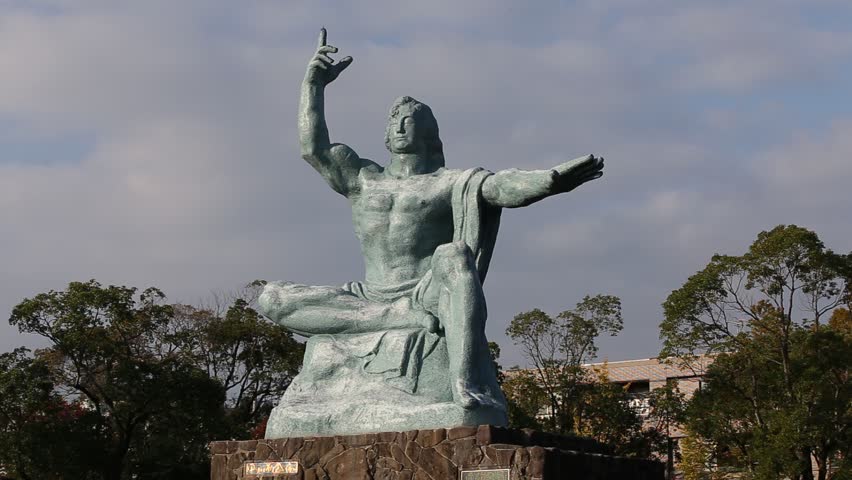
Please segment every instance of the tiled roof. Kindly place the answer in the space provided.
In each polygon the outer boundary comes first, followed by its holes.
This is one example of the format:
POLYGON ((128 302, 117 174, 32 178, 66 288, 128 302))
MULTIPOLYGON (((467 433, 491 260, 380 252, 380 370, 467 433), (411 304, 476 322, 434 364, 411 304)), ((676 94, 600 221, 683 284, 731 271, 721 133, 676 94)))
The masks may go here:
POLYGON ((605 368, 611 381, 616 382, 625 382, 643 380, 654 382, 666 381, 667 379, 680 378, 701 377, 713 359, 706 356, 700 356, 693 363, 692 368, 680 365, 676 362, 663 363, 657 358, 586 364, 584 367, 598 369, 605 368))

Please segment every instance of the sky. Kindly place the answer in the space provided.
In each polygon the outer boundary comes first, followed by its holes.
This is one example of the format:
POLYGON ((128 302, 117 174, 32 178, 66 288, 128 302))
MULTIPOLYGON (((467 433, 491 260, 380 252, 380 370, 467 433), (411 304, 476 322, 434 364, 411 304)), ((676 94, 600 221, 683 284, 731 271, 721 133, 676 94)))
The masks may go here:
POLYGON ((660 303, 716 253, 742 254, 759 232, 783 223, 810 227, 835 251, 852 251, 852 3, 845 0, 640 0, 517 1, 499 0, 389 2, 158 0, 119 2, 112 0, 0 0, 0 317, 0 351, 42 344, 5 323, 11 309, 24 298, 91 278, 107 284, 161 288, 173 302, 199 303, 215 291, 235 290, 256 278, 329 286, 363 278, 363 266, 346 199, 333 192, 299 156, 296 121, 299 87, 321 26, 328 28, 328 42, 355 61, 327 90, 326 111, 332 140, 350 145, 360 156, 385 164, 389 157, 383 142, 388 109, 395 97, 408 94, 430 105, 439 122, 448 168, 541 169, 590 153, 607 158, 604 178, 526 208, 505 211, 485 291, 489 304, 488 336, 503 347, 503 365, 525 365, 525 359, 503 332, 515 314, 537 308, 554 314, 574 306, 584 295, 602 293, 622 298, 625 328, 619 336, 600 340, 600 359, 650 358, 659 352, 660 303))

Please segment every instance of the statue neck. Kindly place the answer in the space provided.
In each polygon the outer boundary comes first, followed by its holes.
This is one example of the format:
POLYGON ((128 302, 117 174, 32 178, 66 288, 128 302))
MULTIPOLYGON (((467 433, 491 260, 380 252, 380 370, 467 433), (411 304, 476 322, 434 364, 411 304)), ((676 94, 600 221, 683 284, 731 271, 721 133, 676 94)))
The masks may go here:
POLYGON ((431 173, 437 170, 437 169, 428 158, 421 154, 415 153, 411 154, 405 153, 392 154, 391 161, 386 170, 391 175, 397 177, 405 177, 415 175, 431 173))

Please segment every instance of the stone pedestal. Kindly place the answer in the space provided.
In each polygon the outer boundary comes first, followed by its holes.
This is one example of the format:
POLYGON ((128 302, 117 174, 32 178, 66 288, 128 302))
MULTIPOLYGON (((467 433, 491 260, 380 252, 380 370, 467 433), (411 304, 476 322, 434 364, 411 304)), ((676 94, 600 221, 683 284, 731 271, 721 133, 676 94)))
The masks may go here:
POLYGON ((260 478, 273 480, 456 480, 464 470, 507 469, 499 476, 513 480, 546 480, 567 478, 581 480, 629 479, 634 480, 663 480, 663 463, 612 456, 609 448, 590 439, 558 436, 529 430, 515 430, 484 425, 479 427, 472 427, 363 434, 359 435, 214 442, 210 445, 212 456, 212 480, 230 480, 260 478), (248 462, 279 462, 298 461, 298 472, 294 474, 246 475, 244 464, 248 462))

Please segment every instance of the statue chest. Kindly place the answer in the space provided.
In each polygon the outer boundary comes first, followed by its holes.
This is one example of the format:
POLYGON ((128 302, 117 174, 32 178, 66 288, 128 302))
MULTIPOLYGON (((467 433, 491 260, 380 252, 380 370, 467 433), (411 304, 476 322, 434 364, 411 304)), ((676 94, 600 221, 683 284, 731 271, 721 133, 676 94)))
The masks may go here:
POLYGON ((441 178, 423 175, 422 178, 388 179, 364 182, 359 196, 352 202, 353 218, 357 230, 370 231, 389 229, 394 231, 403 230, 410 233, 423 232, 436 229, 441 230, 452 229, 451 188, 441 178))
POLYGON ((384 179, 364 182, 359 196, 353 203, 353 209, 376 213, 410 215, 417 216, 450 211, 450 188, 439 176, 423 175, 414 178, 396 179, 384 179))

